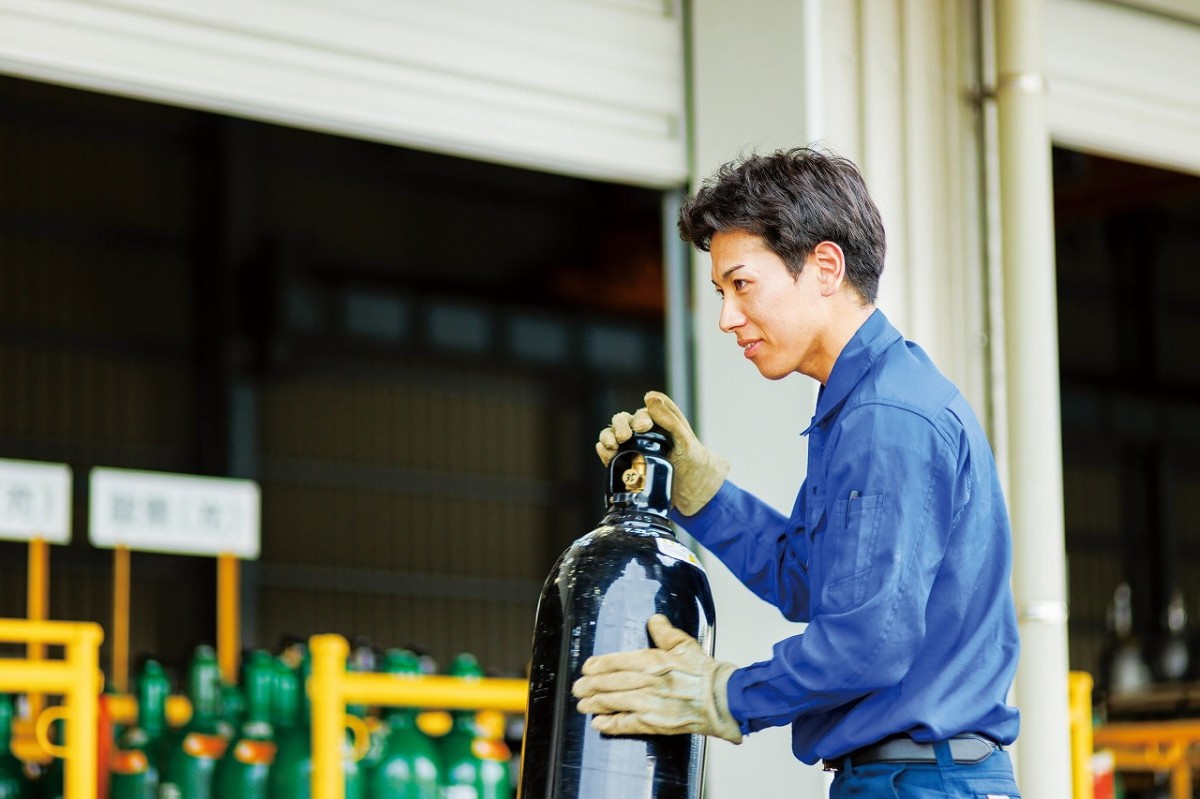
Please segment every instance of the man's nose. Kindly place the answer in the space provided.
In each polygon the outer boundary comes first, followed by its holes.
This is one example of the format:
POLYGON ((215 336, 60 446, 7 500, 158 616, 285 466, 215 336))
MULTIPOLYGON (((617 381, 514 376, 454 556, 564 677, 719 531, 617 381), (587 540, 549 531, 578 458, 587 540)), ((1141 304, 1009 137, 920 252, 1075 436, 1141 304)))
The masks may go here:
POLYGON ((745 317, 737 306, 737 303, 731 298, 727 297, 722 300, 722 307, 719 319, 719 326, 722 332, 731 332, 745 323, 745 317))

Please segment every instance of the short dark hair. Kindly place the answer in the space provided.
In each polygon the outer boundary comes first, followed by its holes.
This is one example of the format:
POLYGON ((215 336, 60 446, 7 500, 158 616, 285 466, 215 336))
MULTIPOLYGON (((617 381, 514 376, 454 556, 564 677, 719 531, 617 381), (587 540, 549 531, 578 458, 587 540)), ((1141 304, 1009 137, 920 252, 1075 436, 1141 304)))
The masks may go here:
POLYGON ((792 276, 801 274, 805 260, 823 240, 839 244, 845 256, 847 279, 865 302, 875 303, 886 250, 886 237, 879 211, 870 197, 859 170, 850 160, 806 146, 764 154, 754 154, 726 163, 683 203, 678 224, 681 237, 701 250, 709 251, 714 233, 738 229, 760 236, 771 250, 782 259, 792 276))

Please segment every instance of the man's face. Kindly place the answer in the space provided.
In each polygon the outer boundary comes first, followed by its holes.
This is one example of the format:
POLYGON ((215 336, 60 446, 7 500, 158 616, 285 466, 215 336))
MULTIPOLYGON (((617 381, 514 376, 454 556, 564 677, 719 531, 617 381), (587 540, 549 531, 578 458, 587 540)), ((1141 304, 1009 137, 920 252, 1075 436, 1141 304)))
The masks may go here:
POLYGON ((815 376, 821 349, 821 335, 829 310, 818 285, 818 268, 811 257, 798 277, 793 278, 782 259, 770 250, 759 236, 738 229, 715 233, 711 239, 712 281, 723 301, 719 324, 722 331, 734 334, 746 358, 752 361, 764 377, 777 380, 794 372, 815 376))

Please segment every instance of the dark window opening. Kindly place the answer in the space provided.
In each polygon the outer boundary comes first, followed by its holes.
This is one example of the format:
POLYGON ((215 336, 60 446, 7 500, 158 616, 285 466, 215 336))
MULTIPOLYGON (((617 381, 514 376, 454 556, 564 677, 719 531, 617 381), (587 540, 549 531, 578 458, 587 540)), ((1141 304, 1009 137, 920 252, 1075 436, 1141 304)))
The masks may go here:
MULTIPOLYGON (((600 517, 603 479, 591 445, 615 407, 632 407, 664 381, 661 194, 648 190, 511 168, 0 76, 0 457, 67 462, 77 475, 73 542, 51 550, 51 617, 111 624, 111 557, 87 544, 87 469, 104 466, 253 477, 263 485, 263 558, 245 569, 244 637, 249 645, 272 648, 286 635, 331 632, 430 651, 444 665, 457 651, 472 650, 492 669, 517 674, 524 668, 540 584, 557 554, 600 517)), ((195 644, 214 639, 215 570, 211 560, 134 553, 130 651, 181 665, 195 644)), ((25 616, 24 545, 0 541, 0 616, 25 616)))
MULTIPOLYGON (((1059 333, 1062 392, 1066 529, 1070 576, 1070 659, 1072 668, 1087 670, 1104 682, 1110 654, 1106 619, 1118 583, 1131 587, 1134 629, 1147 665, 1157 672, 1171 597, 1180 591, 1194 630, 1200 603, 1200 360, 1200 178, 1059 148, 1054 153, 1059 333)), ((1200 677, 1194 662, 1189 677, 1200 677)))

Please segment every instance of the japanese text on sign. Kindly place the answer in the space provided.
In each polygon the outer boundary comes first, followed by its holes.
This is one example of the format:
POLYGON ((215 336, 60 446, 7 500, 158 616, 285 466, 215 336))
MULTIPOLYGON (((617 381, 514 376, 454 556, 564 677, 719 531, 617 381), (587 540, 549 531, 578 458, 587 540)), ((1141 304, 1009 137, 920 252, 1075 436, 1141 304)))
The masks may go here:
POLYGON ((246 559, 258 558, 260 538, 260 497, 258 485, 254 481, 114 469, 93 469, 90 478, 90 539, 94 545, 102 547, 125 546, 134 550, 197 555, 231 554, 246 559))
POLYGON ((72 474, 70 468, 63 464, 0 459, 0 539, 15 540, 43 539, 51 543, 66 544, 70 542, 71 524, 71 490, 72 474))

